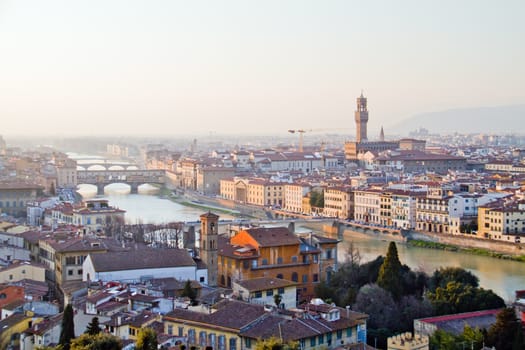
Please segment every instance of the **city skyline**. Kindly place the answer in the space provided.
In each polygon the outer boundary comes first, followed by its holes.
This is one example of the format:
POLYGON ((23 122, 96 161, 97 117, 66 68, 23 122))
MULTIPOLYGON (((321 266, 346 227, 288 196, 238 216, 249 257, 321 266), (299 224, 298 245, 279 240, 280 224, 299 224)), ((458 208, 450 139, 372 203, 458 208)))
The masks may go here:
POLYGON ((387 135, 390 127, 420 113, 457 109, 525 104, 525 66, 525 48, 517 43, 525 35, 525 24, 519 19, 525 4, 519 1, 507 1, 503 7, 490 2, 457 2, 422 3, 414 1, 362 3, 353 1, 315 2, 311 1, 267 2, 261 3, 240 1, 198 2, 91 1, 85 3, 64 1, 24 2, 5 1, 0 4, 1 74, 3 135, 138 135, 266 133, 286 136, 288 129, 320 129, 355 135, 354 115, 356 99, 362 91, 367 98, 370 113, 369 134, 374 137, 384 125, 387 135))

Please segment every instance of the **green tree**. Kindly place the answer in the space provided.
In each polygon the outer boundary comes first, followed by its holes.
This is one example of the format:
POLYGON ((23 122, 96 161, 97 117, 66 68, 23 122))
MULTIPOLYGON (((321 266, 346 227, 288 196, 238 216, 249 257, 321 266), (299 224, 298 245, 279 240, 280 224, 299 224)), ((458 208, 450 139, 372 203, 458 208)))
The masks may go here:
POLYGON ((370 315, 366 325, 372 329, 378 329, 383 328, 393 330, 397 328, 399 310, 390 293, 377 285, 378 284, 367 284, 360 289, 356 298, 356 302, 353 306, 353 309, 370 315))
POLYGON ((314 190, 310 192, 310 204, 312 207, 323 208, 324 208, 324 195, 323 191, 314 190))
POLYGON ((283 343, 283 341, 282 340, 275 337, 270 337, 270 338, 263 340, 258 340, 256 344, 255 345, 255 350, 298 350, 299 348, 299 343, 297 342, 293 342, 283 343))
POLYGON ((282 300, 282 296, 279 294, 274 294, 273 298, 274 300, 275 305, 278 307, 280 306, 282 300))
POLYGON ((84 333, 92 335, 95 335, 101 332, 102 331, 99 324, 99 320, 97 316, 93 317, 91 321, 87 326, 86 330, 84 333))
POLYGON ((380 268, 377 283, 380 287, 390 292, 395 300, 399 300, 403 293, 402 282, 402 277, 401 270, 402 266, 399 260, 397 249, 395 242, 390 242, 385 260, 384 261, 380 268))
POLYGON ((505 306, 504 300, 490 290, 485 290, 481 288, 476 288, 471 285, 465 284, 458 282, 449 282, 445 288, 439 287, 433 292, 427 292, 427 298, 432 304, 435 315, 441 315, 481 310, 501 308, 505 306))
POLYGON ((479 280, 477 276, 466 270, 458 267, 449 267, 443 268, 443 267, 438 270, 435 270, 433 274, 429 279, 428 284, 429 290, 434 291, 439 287, 445 288, 449 282, 459 282, 463 284, 470 285, 473 287, 479 287, 479 280))
POLYGON ((135 350, 157 350, 157 335, 155 331, 151 328, 142 328, 138 333, 137 338, 135 350))
POLYGON ((75 338, 74 323, 74 315, 73 308, 71 304, 67 304, 64 310, 63 314, 61 331, 59 340, 59 344, 63 347, 64 350, 70 350, 71 340, 75 338))
POLYGON ((523 349, 523 344, 516 344, 515 338, 518 336, 518 332, 522 332, 521 325, 517 319, 513 307, 505 308, 497 314, 495 323, 488 329, 487 344, 495 347, 499 350, 513 350, 513 346, 522 346, 517 348, 523 349))
POLYGON ((195 301, 197 297, 197 293, 195 289, 193 289, 191 285, 191 281, 188 279, 186 282, 182 291, 181 294, 182 297, 187 297, 189 298, 192 305, 195 304, 195 301))
POLYGON ((122 349, 122 344, 121 339, 117 337, 110 334, 104 333, 102 332, 97 334, 93 335, 85 333, 75 339, 71 343, 71 350, 118 350, 122 349))
POLYGON ((467 349, 480 350, 483 346, 484 333, 479 329, 474 329, 466 325, 462 333, 458 335, 454 335, 442 330, 436 330, 430 338, 430 349, 458 350, 467 349))

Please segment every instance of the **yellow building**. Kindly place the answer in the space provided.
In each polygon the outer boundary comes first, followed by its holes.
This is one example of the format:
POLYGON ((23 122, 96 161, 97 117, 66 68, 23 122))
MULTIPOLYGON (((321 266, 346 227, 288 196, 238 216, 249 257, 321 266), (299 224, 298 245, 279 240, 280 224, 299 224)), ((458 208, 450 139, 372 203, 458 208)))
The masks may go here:
POLYGON ((231 238, 220 237, 218 245, 219 249, 218 254, 219 258, 218 263, 218 286, 231 288, 233 281, 243 280, 264 277, 272 277, 284 279, 298 283, 298 300, 304 300, 314 295, 314 287, 320 280, 320 266, 319 255, 321 251, 312 246, 308 246, 285 227, 274 227, 272 228, 254 228, 241 231, 231 238))
POLYGON ((509 202, 499 201, 478 207, 478 237, 498 240, 515 243, 525 243, 525 211, 525 201, 517 202, 509 202))
POLYGON ((309 350, 321 347, 328 349, 334 349, 342 346, 359 344, 364 345, 366 338, 366 325, 367 315, 336 307, 322 303, 310 304, 303 310, 296 309, 287 313, 287 317, 276 310, 271 310, 262 306, 234 300, 223 300, 204 312, 200 312, 183 309, 176 309, 163 317, 164 333, 185 338, 187 348, 192 347, 202 350, 208 347, 214 350, 228 350, 255 349, 257 342, 273 337, 280 338, 285 342, 295 341, 299 343, 301 349, 309 350), (296 313, 292 318, 290 312, 296 313))
POLYGON ((136 340, 139 332, 141 328, 147 327, 151 326, 154 322, 158 322, 161 320, 160 315, 146 310, 140 313, 126 312, 120 312, 111 316, 111 320, 101 323, 109 333, 124 340, 136 340))
POLYGON ((215 305, 205 312, 192 311, 184 309, 176 309, 167 314, 163 317, 164 329, 165 334, 187 338, 187 348, 194 347, 202 350, 209 346, 213 349, 224 350, 239 350, 243 348, 239 334, 241 330, 266 314, 263 306, 232 300, 223 300, 215 305))
POLYGON ((354 196, 352 191, 350 187, 329 187, 324 190, 324 205, 323 216, 332 217, 343 219, 349 219, 353 218, 354 214, 354 196))
POLYGON ((63 238, 61 240, 52 238, 39 240, 39 261, 45 265, 50 271, 48 279, 55 282, 60 288, 67 282, 81 282, 83 275, 82 264, 89 254, 100 253, 107 252, 108 249, 102 241, 93 237, 87 237, 76 236, 63 238))
POLYGON ((26 314, 22 313, 18 313, 10 316, 0 321, 0 349, 5 349, 9 346, 12 346, 16 348, 20 345, 20 335, 34 324, 42 321, 42 318, 34 318, 30 313, 26 314))
POLYGON ((390 337, 387 340, 387 350, 429 350, 429 337, 425 335, 418 335, 420 334, 413 335, 409 332, 390 337))
POLYGON ((293 184, 284 184, 284 205, 283 209, 290 212, 299 213, 305 213, 303 210, 303 199, 306 195, 311 190, 311 186, 307 184, 302 184, 297 183, 293 184))
POLYGON ((255 178, 251 179, 236 178, 220 180, 220 194, 223 198, 244 203, 262 206, 270 206, 281 207, 284 203, 284 183, 274 182, 264 179, 255 178))
POLYGON ((45 282, 45 266, 31 262, 16 262, 4 268, 0 269, 0 283, 6 283, 19 281, 25 279, 30 279, 36 281, 45 282))

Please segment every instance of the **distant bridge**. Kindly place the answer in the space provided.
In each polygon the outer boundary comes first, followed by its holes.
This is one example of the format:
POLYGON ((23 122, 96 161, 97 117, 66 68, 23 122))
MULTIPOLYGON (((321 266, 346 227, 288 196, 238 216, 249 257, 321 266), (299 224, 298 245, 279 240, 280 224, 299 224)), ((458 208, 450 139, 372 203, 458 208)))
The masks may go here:
POLYGON ((95 161, 80 163, 77 162, 77 168, 80 168, 79 171, 95 171, 93 170, 88 170, 92 167, 97 166, 103 167, 105 171, 112 170, 138 170, 138 165, 134 163, 125 162, 111 161, 105 161, 101 160, 99 161, 93 160, 95 161))
POLYGON ((131 193, 138 193, 138 187, 143 184, 155 184, 164 185, 166 181, 165 178, 165 170, 83 170, 85 171, 79 170, 77 173, 77 180, 78 184, 91 184, 97 186, 97 194, 104 194, 104 187, 114 183, 121 183, 128 184, 131 188, 131 193))

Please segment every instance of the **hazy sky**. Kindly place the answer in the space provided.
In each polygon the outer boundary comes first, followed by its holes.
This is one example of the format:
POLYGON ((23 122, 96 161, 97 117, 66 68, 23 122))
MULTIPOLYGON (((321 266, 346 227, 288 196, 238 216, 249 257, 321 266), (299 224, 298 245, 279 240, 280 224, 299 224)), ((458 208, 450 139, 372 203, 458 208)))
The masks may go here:
POLYGON ((0 0, 0 135, 53 134, 129 134, 234 133, 238 132, 284 134, 291 128, 338 130, 353 135, 355 99, 363 90, 368 99, 370 114, 369 129, 373 131, 418 113, 456 108, 525 103, 525 1, 457 1, 348 1, 267 0, 211 1, 54 0, 14 1, 0 0))

